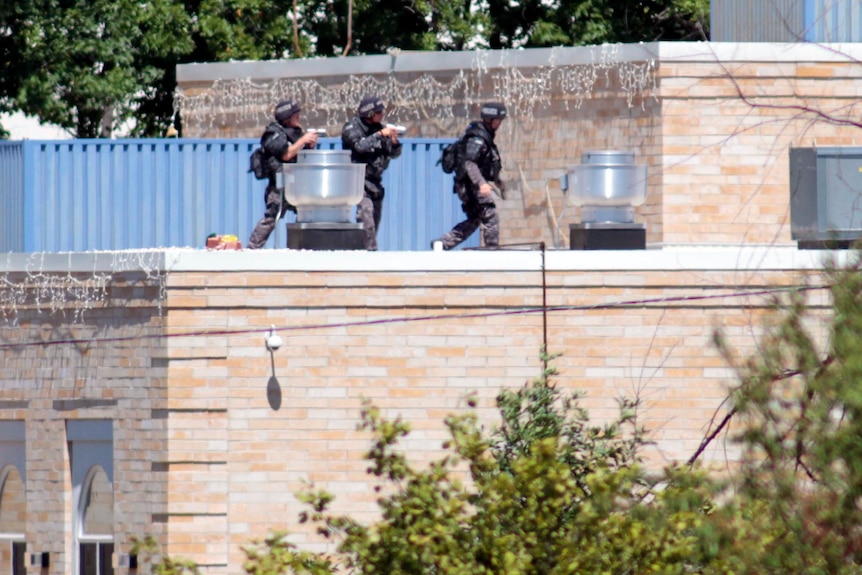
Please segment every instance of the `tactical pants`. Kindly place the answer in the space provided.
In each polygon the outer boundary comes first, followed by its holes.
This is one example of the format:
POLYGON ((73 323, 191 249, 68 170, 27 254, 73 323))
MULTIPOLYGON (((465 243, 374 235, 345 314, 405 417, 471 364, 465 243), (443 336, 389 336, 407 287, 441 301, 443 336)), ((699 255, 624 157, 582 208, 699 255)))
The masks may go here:
POLYGON ((444 249, 449 250, 463 242, 481 226, 483 239, 485 247, 497 247, 499 243, 499 218, 492 195, 485 197, 471 194, 471 189, 462 189, 458 194, 462 201, 462 210, 468 218, 458 224, 440 239, 444 249))
POLYGON ((265 193, 265 201, 266 207, 265 214, 256 225, 250 237, 247 245, 248 249, 260 249, 265 245, 276 224, 276 217, 279 213, 280 208, 282 218, 287 210, 295 211, 295 208, 286 201, 282 201, 281 190, 274 186, 267 186, 265 193))
POLYGON ((357 206, 356 217, 357 222, 363 224, 364 232, 365 236, 364 241, 366 250, 372 251, 376 251, 378 247, 376 237, 379 227, 382 215, 383 196, 373 199, 367 193, 357 206))

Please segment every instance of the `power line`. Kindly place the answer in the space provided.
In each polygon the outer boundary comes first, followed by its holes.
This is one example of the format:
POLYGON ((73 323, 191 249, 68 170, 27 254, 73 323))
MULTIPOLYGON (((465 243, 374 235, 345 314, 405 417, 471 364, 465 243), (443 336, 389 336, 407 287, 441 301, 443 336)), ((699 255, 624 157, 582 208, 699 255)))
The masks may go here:
MULTIPOLYGON (((539 306, 503 311, 459 313, 418 316, 408 316, 351 322, 312 324, 278 327, 277 330, 291 332, 388 324, 510 316, 552 312, 581 311, 645 306, 659 304, 699 301, 729 298, 763 296, 794 291, 808 291, 830 289, 826 284, 818 286, 794 286, 717 294, 649 298, 588 305, 552 306, 554 307, 539 306)), ((139 341, 186 337, 227 336, 269 332, 271 327, 262 328, 225 330, 207 330, 165 334, 136 335, 98 338, 67 338, 55 340, 0 344, 0 350, 32 347, 74 344, 112 343, 128 341, 139 341)))

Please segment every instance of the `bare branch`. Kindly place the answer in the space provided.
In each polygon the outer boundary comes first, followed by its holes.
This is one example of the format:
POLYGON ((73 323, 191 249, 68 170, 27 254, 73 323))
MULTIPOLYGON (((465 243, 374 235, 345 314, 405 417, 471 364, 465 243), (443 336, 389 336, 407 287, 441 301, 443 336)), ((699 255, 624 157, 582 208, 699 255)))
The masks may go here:
POLYGON ((303 53, 299 41, 298 15, 297 4, 297 0, 293 0, 293 37, 294 49, 298 57, 303 57, 303 53))
MULTIPOLYGON (((707 436, 687 462, 690 467, 706 449, 715 438, 730 422, 733 417, 739 411, 734 406, 725 416, 715 430, 707 436)), ((781 373, 773 377, 771 381, 774 383, 792 378, 803 373, 801 370, 786 370, 781 373)), ((830 355, 825 358, 821 363, 814 377, 820 377, 825 371, 834 361, 834 357, 830 355)), ((801 466, 808 471, 800 461, 801 466)), ((720 405, 718 409, 722 409, 720 405)))
POLYGON ((347 41, 345 47, 343 51, 342 56, 346 56, 351 46, 352 42, 352 20, 353 4, 353 0, 349 0, 348 5, 347 32, 347 41))

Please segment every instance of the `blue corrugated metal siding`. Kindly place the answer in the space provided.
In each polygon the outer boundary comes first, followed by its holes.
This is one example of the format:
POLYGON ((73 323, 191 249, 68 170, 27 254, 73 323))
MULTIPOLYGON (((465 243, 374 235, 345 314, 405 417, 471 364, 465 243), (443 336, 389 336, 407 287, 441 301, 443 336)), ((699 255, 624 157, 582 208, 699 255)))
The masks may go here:
POLYGON ((862 3, 858 0, 805 0, 804 16, 805 34, 805 41, 826 43, 833 42, 862 42, 862 3))
POLYGON ((24 182, 24 161, 23 146, 21 142, 0 142, 0 211, 2 215, 0 219, 0 252, 23 251, 23 223, 25 187, 24 182))
POLYGON ((802 37, 802 11, 798 0, 710 0, 710 32, 712 41, 721 42, 796 42, 802 37))
POLYGON ((795 42, 800 40, 823 43, 836 42, 862 42, 862 1, 854 0, 710 0, 710 20, 711 40, 723 42, 795 42))
MULTIPOLYGON (((136 249, 175 246, 202 247, 209 233, 235 234, 245 243, 264 210, 263 196, 265 184, 247 172, 249 154, 259 142, 255 139, 161 139, 157 140, 116 140, 28 141, 3 144, 0 148, 0 182, 3 186, 1 251, 48 252, 136 249)), ((428 250, 430 241, 442 235, 463 217, 458 200, 452 193, 452 176, 443 174, 436 162, 446 139, 405 139, 403 156, 393 160, 383 178, 387 193, 378 241, 381 250, 428 250)), ((320 145, 323 149, 341 149, 340 138, 325 138, 320 145)), ((479 244, 478 233, 462 246, 473 247, 479 244)), ((273 233, 267 247, 274 247, 277 235, 273 233)), ((278 242, 287 244, 282 228, 278 242)), ((292 213, 287 215, 285 223, 295 221, 292 213)))
POLYGON ((202 246, 208 233, 233 233, 246 223, 257 203, 250 193, 260 185, 246 170, 250 152, 256 144, 255 140, 210 141, 205 140, 76 140, 67 142, 23 142, 25 154, 34 169, 26 171, 23 251, 81 251, 147 248, 171 246, 202 246))
MULTIPOLYGON (((383 250, 428 250, 431 239, 436 239, 464 218, 460 202, 452 190, 452 175, 445 175, 436 163, 445 144, 437 140, 406 140, 401 157, 393 160, 384 175, 384 187, 386 192, 382 222, 378 234, 378 242, 383 250)), ((474 247, 479 245, 479 231, 462 246, 474 247)))

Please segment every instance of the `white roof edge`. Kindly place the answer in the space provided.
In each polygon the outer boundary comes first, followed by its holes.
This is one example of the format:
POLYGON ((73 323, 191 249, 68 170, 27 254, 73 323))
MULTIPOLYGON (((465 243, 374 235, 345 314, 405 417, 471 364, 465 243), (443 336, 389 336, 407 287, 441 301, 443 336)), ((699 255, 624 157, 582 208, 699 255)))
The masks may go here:
POLYGON ((557 65, 589 64, 612 56, 614 61, 637 61, 653 58, 657 50, 657 44, 608 44, 578 47, 537 48, 512 50, 432 51, 399 51, 391 54, 286 60, 221 62, 213 63, 181 64, 177 66, 177 82, 211 81, 237 79, 260 79, 332 76, 345 76, 361 74, 385 74, 391 72, 458 72, 475 68, 494 69, 514 66, 531 67, 546 66, 551 62, 557 65))
POLYGON ((606 44, 593 46, 439 52, 401 51, 390 54, 286 60, 242 61, 177 64, 177 81, 181 83, 244 79, 251 80, 270 80, 274 78, 302 78, 328 76, 346 76, 366 74, 385 74, 391 72, 457 72, 473 69, 480 66, 488 70, 514 66, 527 67, 588 64, 609 59, 616 62, 641 61, 654 58, 659 61, 688 62, 716 61, 729 62, 842 62, 862 60, 862 43, 844 43, 828 44, 806 43, 668 42, 629 44, 606 44))
POLYGON ((159 273, 165 270, 165 261, 170 250, 164 249, 87 252, 58 252, 54 253, 44 252, 30 253, 10 252, 0 255, 0 273, 22 273, 37 274, 41 272, 50 273, 64 272, 77 273, 116 273, 126 271, 148 271, 159 273))
POLYGON ((744 42, 657 42, 657 59, 662 62, 670 61, 687 62, 709 61, 738 62, 858 62, 862 56, 862 43, 811 43, 807 42, 791 43, 774 42, 770 43, 744 42))
POLYGON ((526 67, 547 66, 549 62, 559 65, 588 64, 612 54, 615 61, 636 61, 652 58, 656 51, 656 44, 604 44, 596 46, 562 47, 554 48, 532 48, 520 50, 469 50, 446 52, 397 51, 392 54, 287 60, 217 62, 177 65, 177 82, 212 81, 216 80, 289 78, 329 76, 347 76, 361 74, 386 74, 390 72, 438 72, 468 70, 481 66, 486 69, 520 66, 526 67))
MULTIPOLYGON (((459 271, 482 272, 509 271, 516 272, 542 270, 542 253, 537 250, 523 250, 431 252, 299 251, 295 250, 211 251, 188 248, 167 248, 162 250, 36 254, 10 253, 0 260, 0 273, 41 273, 88 272, 96 274, 142 271, 147 273, 178 272, 249 272, 322 271, 365 272, 442 272, 459 271)), ((850 262, 855 251, 799 250, 794 247, 757 246, 699 247, 694 246, 641 250, 595 251, 549 250, 545 252, 544 264, 547 271, 595 272, 704 271, 793 271, 820 270, 829 258, 841 265, 850 262)))

